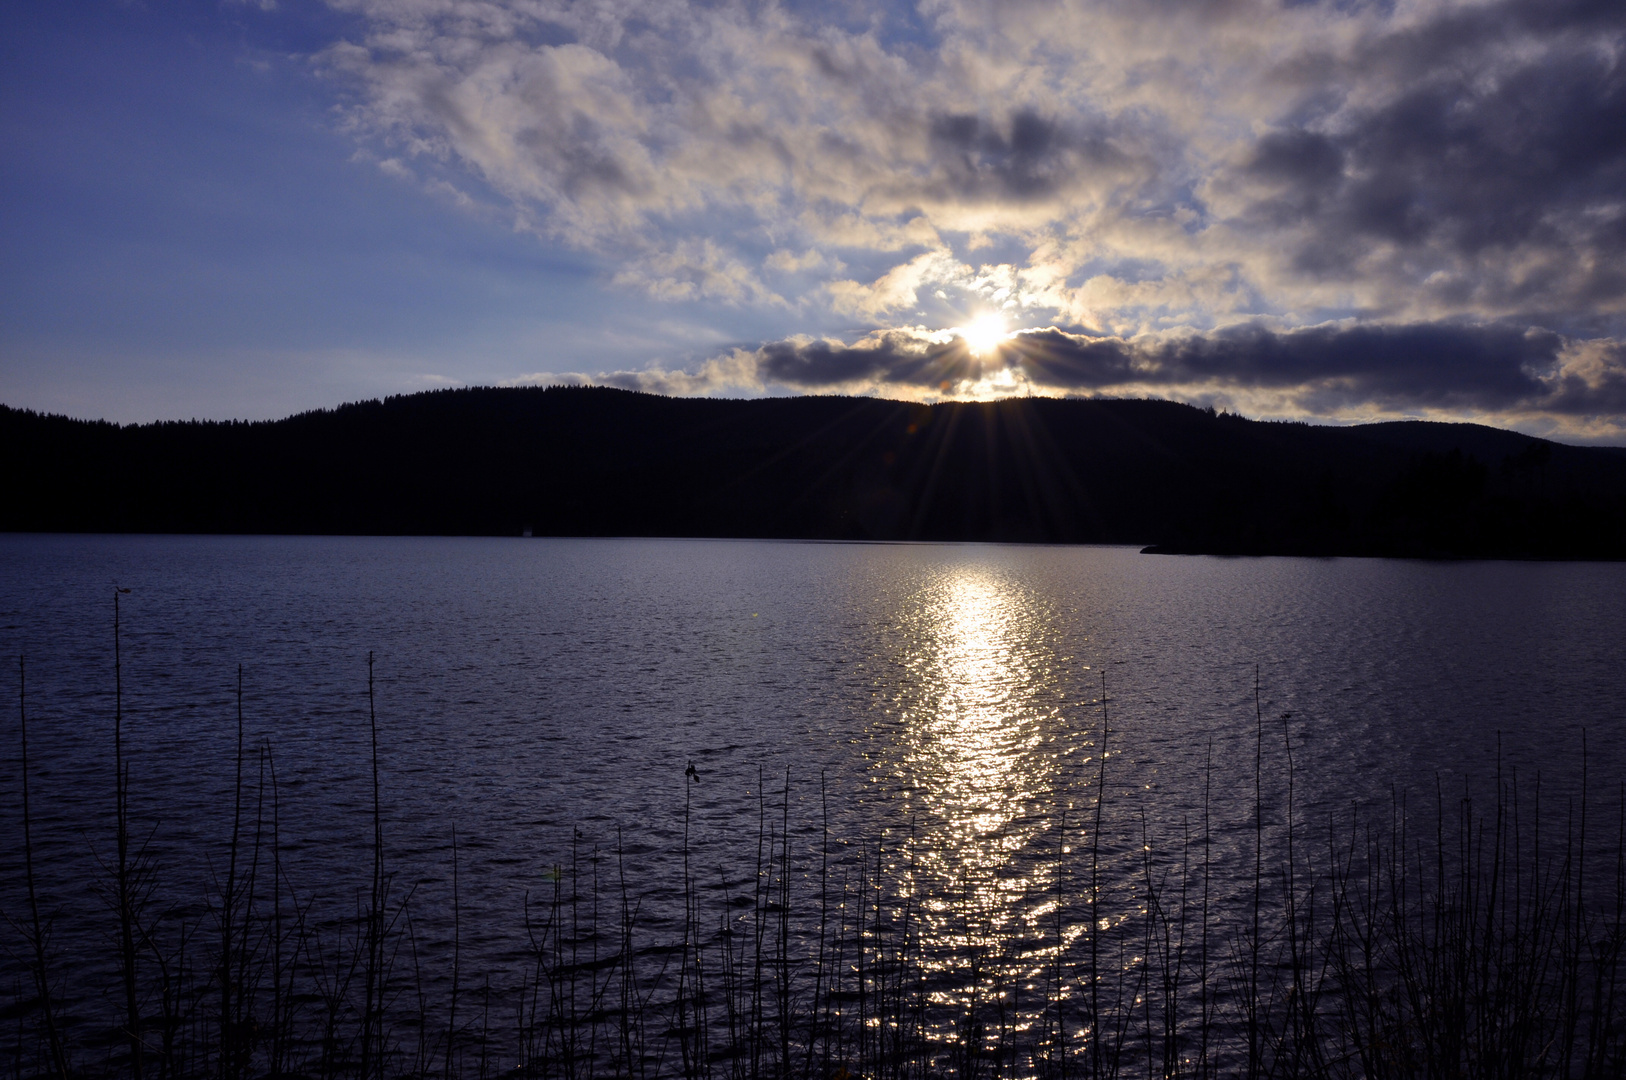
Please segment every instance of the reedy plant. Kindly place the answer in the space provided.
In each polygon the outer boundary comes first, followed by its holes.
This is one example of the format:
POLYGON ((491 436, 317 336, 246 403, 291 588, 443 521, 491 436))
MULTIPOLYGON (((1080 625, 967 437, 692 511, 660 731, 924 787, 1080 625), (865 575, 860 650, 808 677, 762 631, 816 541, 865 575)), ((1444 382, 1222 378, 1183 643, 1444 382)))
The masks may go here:
MULTIPOLYGON (((1325 849, 1305 842, 1289 716, 1280 718, 1286 810, 1279 826, 1265 829, 1266 724, 1256 696, 1254 802, 1241 855, 1254 868, 1237 904, 1214 903, 1210 757, 1204 767, 1201 822, 1160 838, 1145 808, 1108 795, 1116 753, 1104 681, 1090 770, 1094 797, 1076 824, 1059 811, 1043 841, 1054 910, 1026 927, 994 921, 978 897, 1006 894, 1005 871, 943 883, 922 876, 918 834, 831 839, 828 783, 820 776, 818 843, 793 843, 791 774, 771 796, 758 774, 756 838, 739 861, 700 847, 688 827, 696 780, 688 777, 675 921, 654 918, 665 899, 633 888, 626 839, 616 830, 613 876, 593 839, 577 831, 544 899, 522 910, 530 966, 515 982, 499 970, 482 972, 478 1030, 460 1023, 464 964, 458 832, 452 830, 450 988, 437 998, 411 888, 394 900, 383 851, 384 805, 375 686, 369 679, 372 865, 350 916, 317 918, 284 859, 283 797, 269 741, 251 771, 239 710, 231 830, 211 943, 181 916, 162 950, 139 903, 111 903, 126 1040, 130 999, 159 1002, 162 1040, 95 1063, 85 1028, 40 1011, 40 1037, 18 1075, 101 1076, 156 1067, 164 1078, 491 1076, 713 1080, 861 1076, 887 1080, 1150 1077, 1613 1077, 1626 1073, 1626 996, 1620 992, 1626 929, 1626 788, 1616 815, 1613 872, 1600 877, 1590 776, 1561 825, 1526 802, 1517 774, 1497 772, 1491 806, 1437 792, 1430 820, 1395 794, 1382 821, 1358 810, 1326 821, 1325 849), (931 929, 924 905, 950 900, 951 934, 931 929), (125 964, 124 929, 151 963, 125 964)), ((24 841, 31 916, 17 922, 40 1010, 51 1010, 48 919, 36 907, 25 746, 24 841)), ((138 845, 127 846, 124 882, 148 885, 138 845)), ((129 786, 120 778, 115 790, 127 836, 129 786)))

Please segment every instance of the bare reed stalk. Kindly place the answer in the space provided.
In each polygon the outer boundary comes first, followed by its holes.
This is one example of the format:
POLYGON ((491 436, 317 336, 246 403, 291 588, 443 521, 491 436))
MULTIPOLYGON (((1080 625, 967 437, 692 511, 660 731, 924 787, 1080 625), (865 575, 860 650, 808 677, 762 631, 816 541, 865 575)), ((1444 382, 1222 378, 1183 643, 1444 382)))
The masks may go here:
MULTIPOLYGON (((820 770, 821 840, 820 850, 818 939, 812 979, 812 999, 807 1018, 807 1031, 803 1074, 812 1076, 815 1051, 821 1031, 821 993, 823 1007, 822 1022, 827 1024, 829 1012, 829 995, 824 994, 826 975, 826 949, 829 920, 828 878, 829 874, 829 813, 827 780, 825 772, 820 770)), ((827 1072, 829 1068, 828 1038, 824 1055, 821 1061, 822 1070, 827 1072)))
POLYGON ((1288 994, 1287 1040, 1291 1056, 1288 1064, 1290 1075, 1317 1074, 1324 1070, 1318 1051, 1320 1043, 1316 1037, 1318 980, 1312 969, 1312 944, 1314 940, 1315 894, 1313 877, 1302 907, 1297 872, 1295 785, 1295 770, 1290 726, 1291 712, 1281 715, 1283 727, 1283 744, 1287 759, 1286 852, 1284 911, 1289 947, 1290 984, 1288 994))
POLYGON ((1088 905, 1089 926, 1088 930, 1089 952, 1087 972, 1089 1012, 1088 1018, 1090 1078, 1105 1076, 1106 1063, 1103 1053, 1103 1032, 1100 999, 1100 966, 1099 943, 1101 928, 1099 863, 1101 829, 1106 798, 1105 784, 1109 733, 1108 700, 1106 674, 1103 669, 1101 676, 1102 739, 1100 743, 1094 819, 1091 835, 1090 864, 1090 891, 1088 905))
POLYGON ((265 763, 263 754, 259 756, 255 793, 256 803, 252 841, 249 848, 246 875, 238 876, 237 851, 241 841, 240 830, 243 749, 241 707, 241 671, 239 667, 237 769, 238 777, 237 809, 234 813, 232 866, 228 876, 228 891, 238 915, 238 925, 230 932, 230 946, 222 963, 224 977, 231 987, 229 1007, 223 1014, 221 1071, 225 1077, 244 1077, 250 1069, 256 1036, 253 1007, 262 961, 253 942, 258 931, 257 900, 260 861, 264 843, 265 809, 265 763))
MULTIPOLYGON (((1009 865, 934 882, 922 876, 919 843, 872 835, 832 844, 829 783, 820 776, 820 847, 791 842, 789 773, 773 808, 759 773, 754 879, 748 846, 725 857, 695 835, 695 773, 685 777, 681 918, 645 927, 624 836, 617 829, 616 880, 606 898, 593 838, 573 831, 570 859, 554 868, 552 899, 523 909, 531 966, 523 975, 484 970, 477 1018, 464 1021, 459 832, 452 830, 450 993, 438 1003, 427 987, 448 960, 420 945, 407 900, 394 907, 384 866, 376 700, 370 676, 372 891, 357 890, 354 912, 309 921, 284 860, 279 781, 270 743, 262 747, 251 838, 248 834, 241 686, 232 838, 215 935, 193 935, 199 917, 165 914, 171 947, 160 950, 140 919, 142 859, 127 856, 130 938, 143 961, 140 981, 117 939, 126 1001, 162 1001, 165 1044, 133 1050, 127 1072, 143 1049, 154 1080, 310 1076, 341 1080, 513 1075, 517 1080, 835 1078, 992 1080, 1016 1076, 1278 1077, 1341 1080, 1428 1077, 1611 1078, 1626 1074, 1626 787, 1621 790, 1613 876, 1601 872, 1588 750, 1567 820, 1498 761, 1493 804, 1447 803, 1437 781, 1432 824, 1396 790, 1386 811, 1329 815, 1326 851, 1312 855, 1298 827, 1297 749, 1284 713, 1285 818, 1265 829, 1262 700, 1257 673, 1253 819, 1254 877, 1250 896, 1244 862, 1234 901, 1214 900, 1211 743, 1204 763, 1202 822, 1163 826, 1125 792, 1109 796, 1110 704, 1102 677, 1101 728, 1087 851, 1069 851, 1069 821, 1057 813, 1053 919, 1011 928, 990 917, 982 898, 1006 893, 1025 871, 1009 865), (937 937, 920 903, 949 902, 937 937), (1215 964, 1210 938, 1229 944, 1229 959, 1215 964), (258 877, 269 844, 270 895, 258 877), (1068 920, 1086 923, 1070 942, 1068 920)), ((50 927, 35 898, 29 747, 24 729, 24 847, 34 993, 44 1010, 64 999, 46 992, 44 940, 50 927)), ((68 1075, 63 1019, 45 1014, 45 1036, 18 1074, 68 1075)), ((1024 857, 1049 863, 1049 835, 1024 857)), ((127 777, 116 723, 116 766, 127 777)))
POLYGON ((1145 922, 1145 947, 1143 952, 1149 977, 1154 956, 1158 964, 1158 992, 1159 1014, 1154 1025, 1152 993, 1144 994, 1143 1002, 1146 1054, 1149 1070, 1156 1061, 1161 1077, 1170 1078, 1179 1073, 1177 1016, 1180 991, 1183 940, 1176 940, 1177 926, 1183 924, 1186 870, 1183 862, 1180 915, 1176 916, 1166 910, 1160 898, 1164 884, 1153 873, 1153 849, 1144 806, 1141 811, 1142 868, 1147 906, 1145 922))
POLYGON ((379 1014, 382 1006, 385 897, 384 860, 373 654, 368 652, 368 691, 373 832, 371 886, 367 913, 364 970, 364 1004, 360 1051, 360 1080, 372 1080, 375 1069, 382 1078, 382 1021, 379 1014))
POLYGON ((1263 1068, 1263 1053, 1260 1010, 1261 920, 1263 885, 1262 719, 1259 668, 1255 666, 1256 745, 1254 779, 1254 863, 1252 905, 1252 920, 1247 939, 1248 968, 1243 989, 1243 1002, 1247 1039, 1247 1076, 1250 1080, 1261 1075, 1263 1068))
POLYGON ((1054 927, 1055 937, 1054 954, 1050 969, 1049 1003, 1055 1006, 1054 1018, 1045 1022, 1055 1024, 1049 1055, 1055 1075, 1059 1080, 1067 1080, 1067 1051, 1065 1007, 1066 989, 1064 964, 1066 945, 1064 917, 1065 901, 1066 807, 1059 814, 1054 877, 1054 927))
POLYGON ((638 910, 631 898, 626 875, 624 839, 619 825, 617 831, 617 867, 621 913, 620 919, 619 1004, 617 1019, 622 1057, 627 1076, 643 1078, 645 1074, 645 1034, 644 1017, 647 1011, 648 1001, 639 984, 634 953, 634 927, 638 910))
POLYGON ((681 1060, 684 1077, 699 1075, 701 1060, 691 1024, 697 1020, 697 1002, 691 1004, 689 997, 699 995, 691 989, 690 965, 696 954, 695 929, 696 915, 690 868, 690 822, 692 785, 698 781, 691 766, 685 773, 682 852, 682 885, 683 903, 682 936, 675 1008, 681 1060))
POLYGON ((761 1074, 766 1046, 765 988, 764 975, 768 958, 764 953, 767 919, 771 902, 772 872, 771 868, 772 852, 768 829, 764 770, 758 766, 757 799, 758 821, 752 891, 752 966, 749 993, 749 1017, 746 1023, 749 1072, 753 1077, 761 1074), (766 844, 769 863, 764 865, 766 844))
POLYGON ((68 1080, 69 1067, 52 1000, 46 952, 48 934, 47 923, 41 917, 37 895, 33 845, 26 712, 26 674, 24 657, 19 654, 19 725, 21 758, 22 808, 26 891, 29 913, 29 923, 25 933, 30 955, 29 967, 42 1016, 51 1068, 59 1080, 68 1080))
POLYGON ((236 696, 236 733, 233 819, 229 847, 227 875, 221 893, 219 966, 217 975, 220 993, 218 1071, 222 1080, 237 1076, 239 1056, 236 1043, 239 1035, 239 1026, 234 1008, 233 991, 237 984, 233 938, 236 914, 234 907, 238 889, 236 874, 241 825, 243 789, 244 727, 242 704, 242 668, 239 663, 237 671, 236 696))
POLYGON ((790 784, 790 771, 787 766, 782 797, 780 836, 781 852, 780 856, 777 985, 779 1044, 779 1067, 781 1076, 789 1078, 792 1070, 791 1046, 792 1029, 796 1022, 792 1014, 792 993, 790 959, 790 884, 791 878, 788 816, 790 784))
POLYGON ((1210 810, 1212 771, 1212 738, 1210 738, 1205 752, 1202 825, 1203 869, 1203 882, 1201 906, 1198 981, 1199 999, 1197 1076, 1204 1079, 1210 1075, 1209 1041, 1212 1016, 1212 1003, 1209 969, 1209 912, 1211 881, 1211 833, 1210 810))
POLYGON ((133 1080, 141 1080, 144 1047, 140 1027, 136 958, 137 881, 129 850, 128 775, 123 756, 122 703, 122 672, 120 634, 120 596, 130 590, 114 586, 115 703, 114 746, 115 754, 116 852, 115 883, 115 903, 118 918, 121 972, 125 1001, 125 1030, 130 1057, 130 1068, 133 1080))
POLYGON ((267 741, 262 745, 261 754, 264 769, 268 772, 271 797, 271 861, 272 883, 270 923, 267 928, 270 953, 268 960, 272 994, 268 1057, 270 1076, 279 1078, 288 1069, 295 985, 297 953, 291 958, 285 953, 291 932, 285 925, 282 898, 286 877, 281 861, 280 794, 272 745, 267 741))
POLYGON ((1614 885, 1614 911, 1601 940, 1588 942, 1595 973, 1593 994, 1594 1016, 1588 1035, 1585 1077, 1616 1076, 1626 1071, 1626 1046, 1619 1042, 1611 1046, 1611 1038, 1618 1033, 1622 1022, 1620 1015, 1619 978, 1623 945, 1626 941, 1626 782, 1619 787, 1614 885))
POLYGON ((453 935, 451 982, 446 1025, 446 1039, 442 1075, 445 1080, 453 1080, 453 1066, 458 1029, 456 1024, 461 954, 461 922, 458 847, 455 823, 451 829, 453 935))

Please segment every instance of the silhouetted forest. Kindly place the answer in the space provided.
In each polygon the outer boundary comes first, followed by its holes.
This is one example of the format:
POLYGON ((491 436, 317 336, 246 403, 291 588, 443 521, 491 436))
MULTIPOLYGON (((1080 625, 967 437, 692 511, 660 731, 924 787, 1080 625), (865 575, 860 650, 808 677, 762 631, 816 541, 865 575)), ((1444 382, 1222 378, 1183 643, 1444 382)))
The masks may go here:
POLYGON ((1027 399, 927 406, 872 399, 809 397, 743 401, 678 399, 599 388, 444 390, 348 405, 271 422, 169 422, 121 427, 0 407, 0 445, 6 451, 0 526, 11 531, 418 534, 567 535, 1132 543, 1167 552, 1626 559, 1626 450, 1568 446, 1478 425, 1402 422, 1340 428, 1256 421, 1164 401, 1027 399))

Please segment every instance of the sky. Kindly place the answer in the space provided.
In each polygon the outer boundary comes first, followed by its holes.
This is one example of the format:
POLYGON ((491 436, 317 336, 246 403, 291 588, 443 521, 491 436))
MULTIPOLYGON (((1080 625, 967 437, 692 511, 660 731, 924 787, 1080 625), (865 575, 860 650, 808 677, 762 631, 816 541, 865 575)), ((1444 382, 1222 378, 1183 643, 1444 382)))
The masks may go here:
POLYGON ((360 399, 463 385, 604 384, 678 395, 865 394, 921 401, 1025 395, 1160 397, 1262 417, 1344 423, 1403 418, 1481 421, 1574 442, 1626 445, 1626 4, 1618 0, 1154 0, 694 3, 677 0, 11 0, 0 8, 0 400, 14 407, 112 420, 271 418, 360 399))

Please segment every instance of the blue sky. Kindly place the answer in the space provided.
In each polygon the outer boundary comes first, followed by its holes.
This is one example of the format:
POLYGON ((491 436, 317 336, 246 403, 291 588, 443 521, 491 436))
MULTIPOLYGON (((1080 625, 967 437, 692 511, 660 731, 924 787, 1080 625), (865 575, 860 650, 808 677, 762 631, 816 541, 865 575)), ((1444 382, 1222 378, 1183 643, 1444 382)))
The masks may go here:
POLYGON ((0 399, 11 405, 109 419, 268 417, 367 397, 464 384, 603 383, 677 394, 866 393, 923 400, 1025 393, 1169 397, 1265 416, 1343 422, 1413 416, 1486 421, 1576 441, 1626 441, 1626 6, 1601 0, 1280 3, 1275 0, 1089 0, 1042 4, 928 0, 916 5, 398 0, 14 3, 0 22, 0 399))

